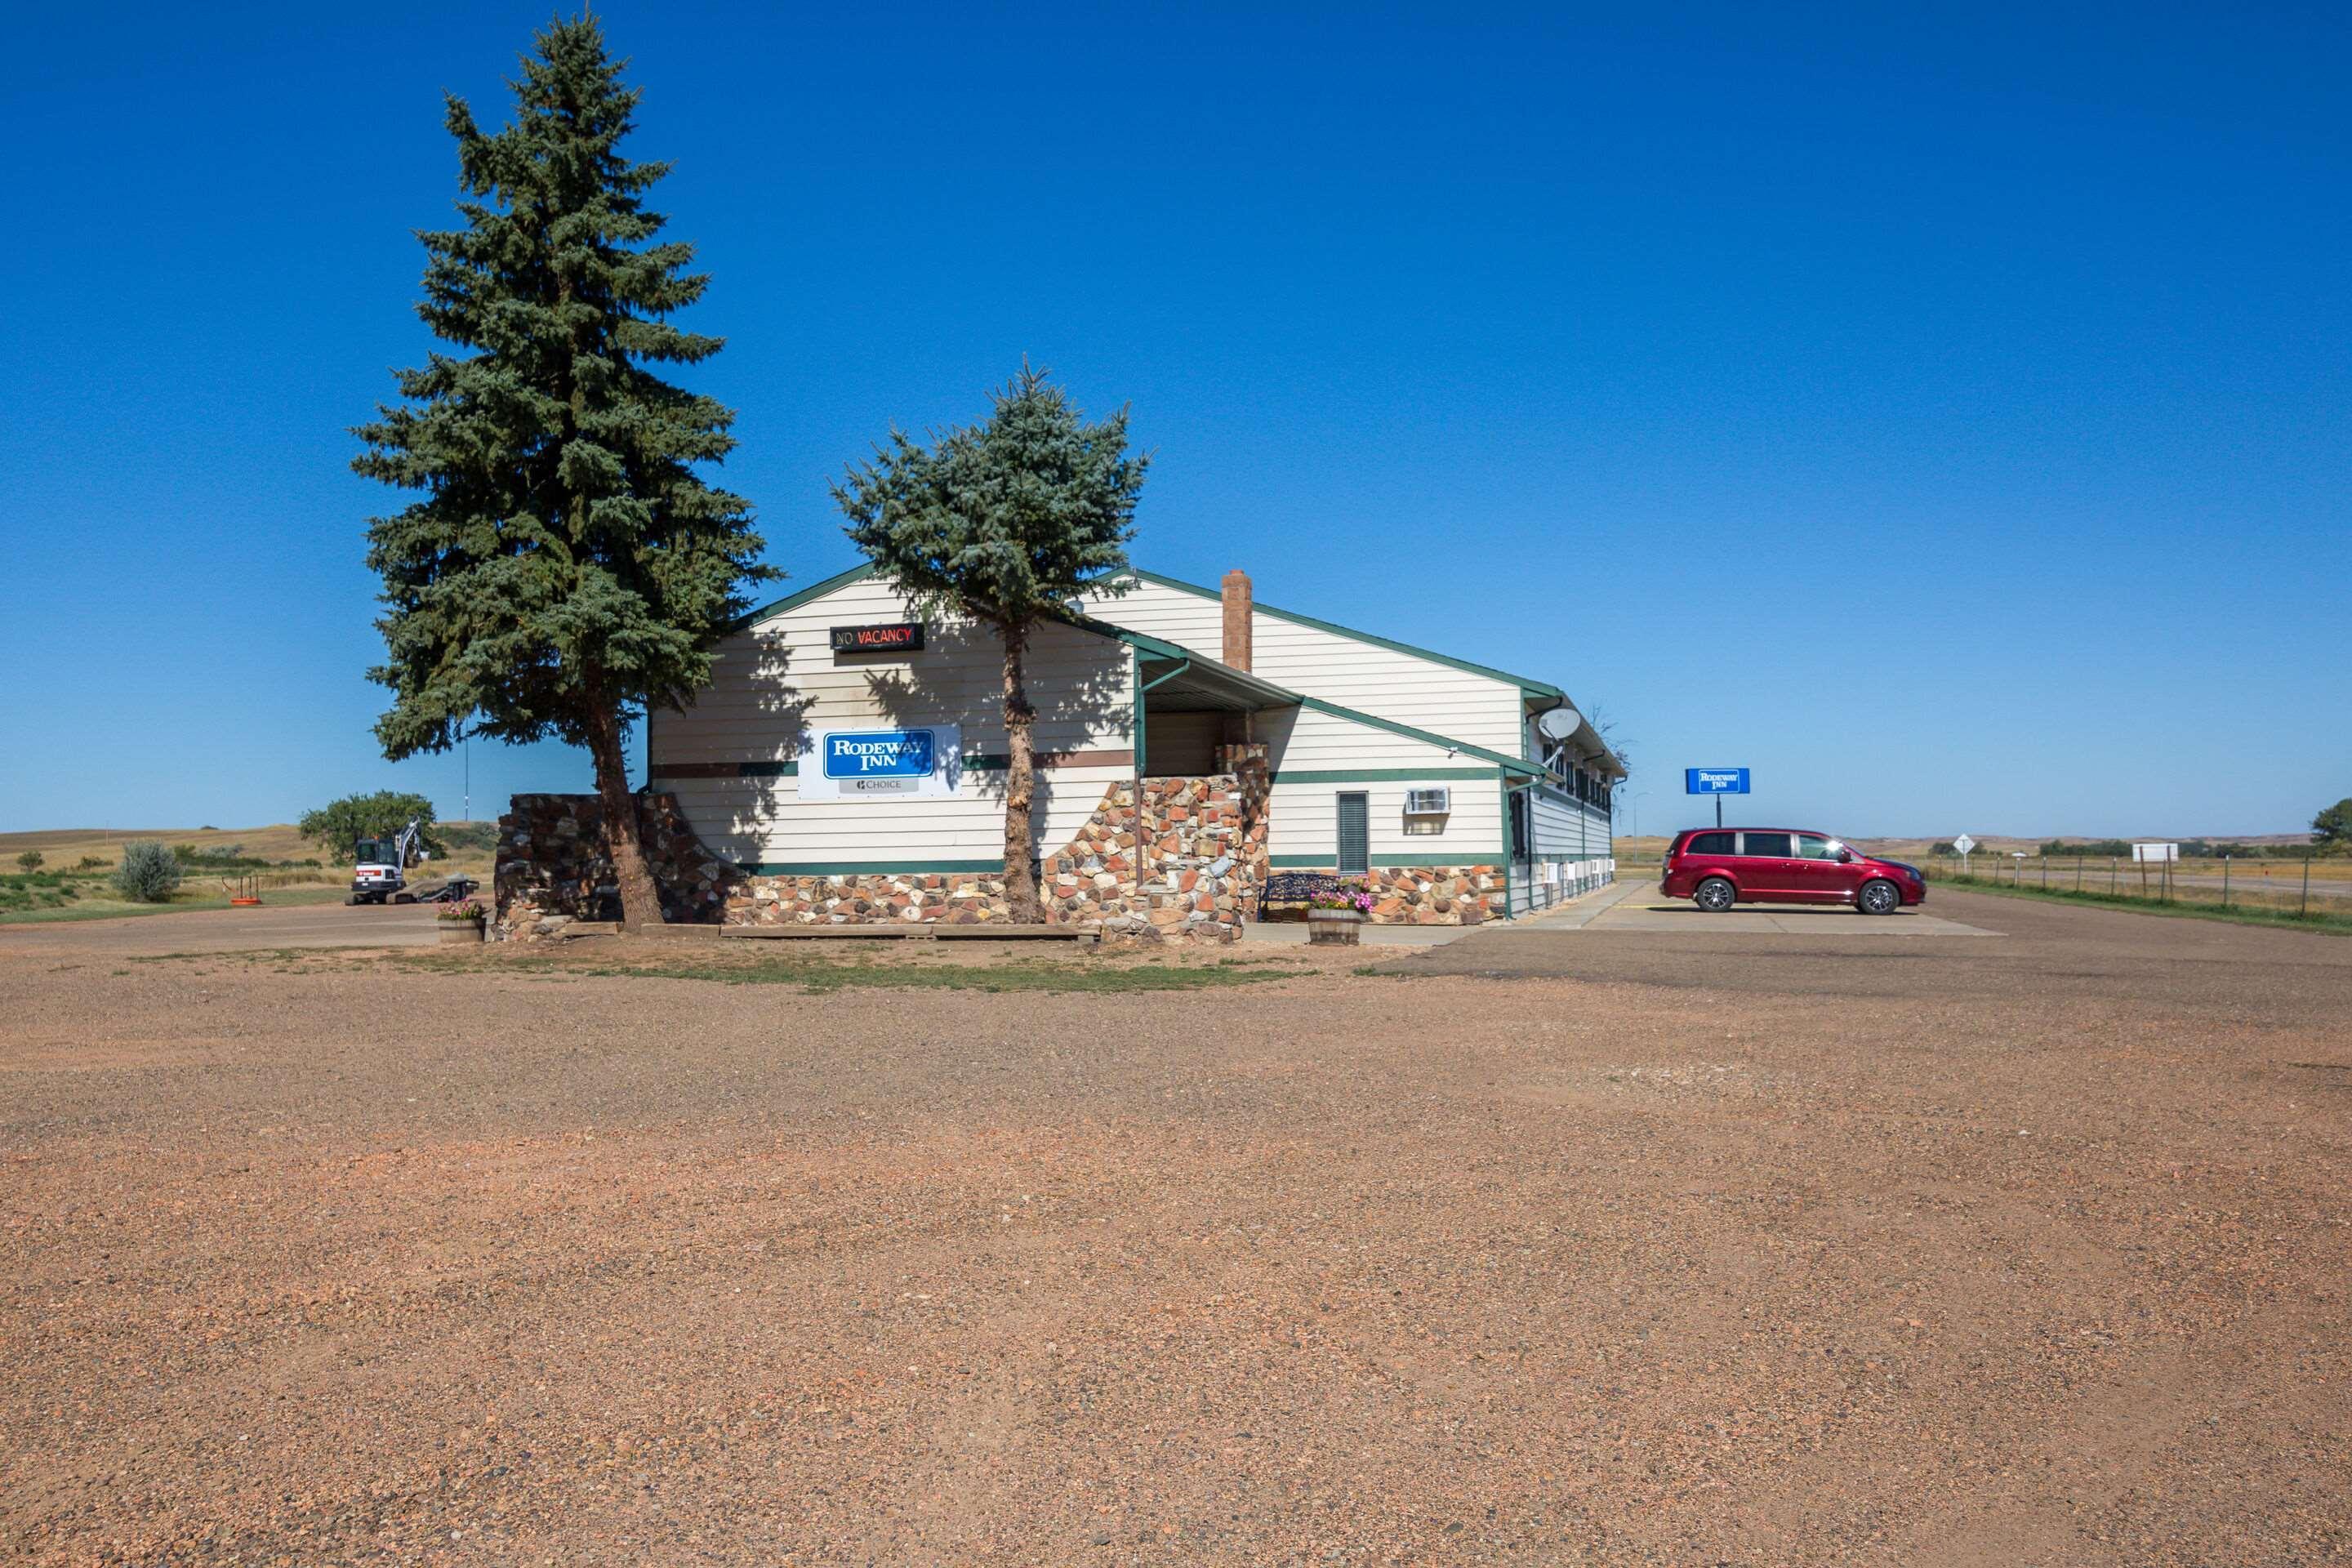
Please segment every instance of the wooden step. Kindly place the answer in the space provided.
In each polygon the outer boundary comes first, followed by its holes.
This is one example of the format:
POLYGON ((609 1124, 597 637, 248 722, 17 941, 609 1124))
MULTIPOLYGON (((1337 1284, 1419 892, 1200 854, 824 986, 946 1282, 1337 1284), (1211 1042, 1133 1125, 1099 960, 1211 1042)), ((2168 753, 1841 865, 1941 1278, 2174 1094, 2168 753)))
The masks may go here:
POLYGON ((823 923, 761 925, 730 925, 715 928, 720 937, 734 940, 898 940, 1060 941, 1080 945, 1095 944, 1099 934, 1090 928, 1049 924, 993 921, 988 922, 823 923))
POLYGON ((734 940, 931 940, 933 931, 928 924, 819 924, 728 925, 719 928, 723 938, 734 940))
POLYGON ((1057 940, 1089 945, 1098 941, 1098 932, 1092 928, 1055 924, 991 921, 964 923, 940 923, 933 929, 936 940, 1057 940))

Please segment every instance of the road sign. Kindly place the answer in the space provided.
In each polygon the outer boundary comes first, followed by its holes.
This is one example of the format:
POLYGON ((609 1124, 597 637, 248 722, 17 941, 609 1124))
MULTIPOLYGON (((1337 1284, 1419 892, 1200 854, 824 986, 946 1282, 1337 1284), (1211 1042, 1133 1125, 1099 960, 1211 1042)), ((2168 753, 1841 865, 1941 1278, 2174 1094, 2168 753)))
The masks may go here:
POLYGON ((1750 770, 1745 767, 1733 768, 1686 768, 1686 794, 1697 795, 1750 793, 1750 770))
POLYGON ((1971 853, 1977 843, 1972 837, 1963 833, 1953 841, 1953 849, 1964 858, 1971 853))

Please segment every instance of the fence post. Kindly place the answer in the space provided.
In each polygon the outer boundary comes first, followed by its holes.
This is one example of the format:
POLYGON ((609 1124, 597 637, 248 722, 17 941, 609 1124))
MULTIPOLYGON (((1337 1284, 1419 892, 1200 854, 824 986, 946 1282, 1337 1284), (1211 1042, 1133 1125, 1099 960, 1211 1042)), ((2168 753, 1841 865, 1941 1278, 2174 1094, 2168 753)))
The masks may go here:
POLYGON ((2142 886, 2141 896, 2145 899, 2148 896, 2147 877, 2147 862, 2144 856, 2137 857, 2142 886))
POLYGON ((2078 855, 2077 868, 2077 878, 2074 890, 2079 893, 2083 890, 2084 858, 2078 855))
POLYGON ((2042 858, 2042 889, 2047 891, 2049 883, 2049 859, 2046 851, 2042 858))
POLYGON ((2225 910, 2229 908, 2230 895, 2230 879, 2231 874, 2230 857, 2223 855, 2224 881, 2221 903, 2225 910))
POLYGON ((2307 915, 2309 878, 2311 855, 2307 849, 2303 865, 2301 902, 2298 913, 2298 919, 2307 915))

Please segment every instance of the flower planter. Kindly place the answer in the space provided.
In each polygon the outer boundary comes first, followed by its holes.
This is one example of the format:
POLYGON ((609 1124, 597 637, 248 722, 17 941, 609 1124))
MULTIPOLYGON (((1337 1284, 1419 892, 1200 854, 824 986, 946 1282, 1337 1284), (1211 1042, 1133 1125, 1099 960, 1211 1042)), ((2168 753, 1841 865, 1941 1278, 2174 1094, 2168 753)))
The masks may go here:
POLYGON ((1310 944, 1359 945, 1360 929, 1366 920, 1362 913, 1354 910, 1311 909, 1307 912, 1310 944))
POLYGON ((438 939, 440 944, 479 944, 485 940, 486 924, 483 921, 441 921, 438 939))

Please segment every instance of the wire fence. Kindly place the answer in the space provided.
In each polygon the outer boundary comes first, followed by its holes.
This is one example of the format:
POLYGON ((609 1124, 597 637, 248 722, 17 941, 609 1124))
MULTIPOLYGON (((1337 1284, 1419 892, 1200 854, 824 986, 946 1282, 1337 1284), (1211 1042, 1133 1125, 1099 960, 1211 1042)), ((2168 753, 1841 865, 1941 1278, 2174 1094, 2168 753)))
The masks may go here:
POLYGON ((1921 868, 1931 881, 2081 894, 2162 904, 2252 909, 2295 915, 2341 915, 2352 913, 2352 863, 2309 855, 2294 859, 2232 857, 2197 860, 2135 860, 2119 857, 2004 856, 1978 853, 1958 863, 1939 859, 1921 868))

